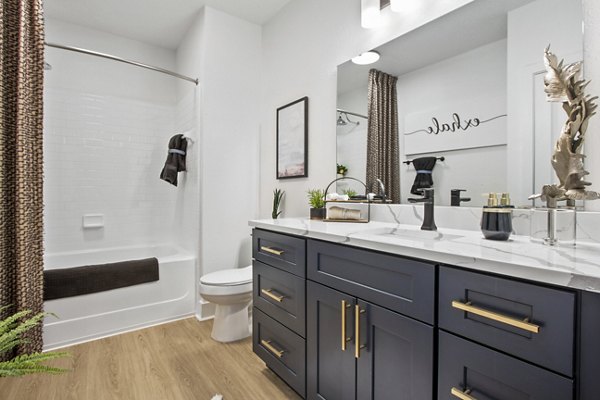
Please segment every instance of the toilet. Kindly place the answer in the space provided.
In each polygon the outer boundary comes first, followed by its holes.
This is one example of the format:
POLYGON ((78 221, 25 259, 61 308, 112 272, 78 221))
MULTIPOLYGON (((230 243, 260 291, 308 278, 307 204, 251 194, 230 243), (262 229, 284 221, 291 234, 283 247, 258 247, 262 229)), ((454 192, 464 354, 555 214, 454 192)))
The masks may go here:
POLYGON ((215 340, 221 342, 229 342, 247 338, 250 334, 248 308, 252 299, 252 265, 243 268, 223 270, 207 274, 201 277, 199 291, 203 299, 216 305, 213 327, 211 336, 215 340))

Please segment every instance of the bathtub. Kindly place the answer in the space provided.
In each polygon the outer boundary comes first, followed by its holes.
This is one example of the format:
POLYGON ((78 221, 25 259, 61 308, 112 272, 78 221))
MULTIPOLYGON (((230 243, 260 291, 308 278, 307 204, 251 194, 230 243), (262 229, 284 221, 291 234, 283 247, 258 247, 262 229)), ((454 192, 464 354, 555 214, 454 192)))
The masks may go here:
POLYGON ((51 316, 46 317, 44 323, 44 349, 53 349, 145 327, 193 315, 195 302, 196 261, 194 255, 174 246, 164 245, 120 248, 49 254, 44 257, 45 269, 65 268, 155 257, 159 260, 159 281, 97 293, 46 301, 44 305, 45 311, 56 314, 58 318, 51 316))

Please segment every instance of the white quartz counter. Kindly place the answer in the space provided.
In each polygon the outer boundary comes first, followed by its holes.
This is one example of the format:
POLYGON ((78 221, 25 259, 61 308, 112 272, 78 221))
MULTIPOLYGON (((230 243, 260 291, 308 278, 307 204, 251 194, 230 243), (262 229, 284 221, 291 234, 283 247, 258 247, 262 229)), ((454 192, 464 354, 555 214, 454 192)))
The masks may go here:
POLYGON ((301 218, 287 218, 275 220, 253 220, 248 223, 252 227, 328 241, 451 265, 572 288, 600 293, 600 245, 592 244, 579 244, 575 247, 552 247, 530 242, 529 237, 513 235, 510 240, 505 242, 485 240, 480 232, 464 230, 440 229, 436 232, 421 231, 418 226, 373 221, 369 223, 338 223, 317 221, 301 218))

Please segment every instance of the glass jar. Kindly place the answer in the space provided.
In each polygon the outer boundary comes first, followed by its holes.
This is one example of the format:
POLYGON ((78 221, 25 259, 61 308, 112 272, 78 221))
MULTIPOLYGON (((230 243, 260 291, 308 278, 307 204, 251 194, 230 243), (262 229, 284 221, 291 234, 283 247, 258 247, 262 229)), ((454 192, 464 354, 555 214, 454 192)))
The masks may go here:
POLYGON ((531 213, 530 226, 530 238, 532 242, 541 243, 551 246, 575 246, 576 240, 576 212, 574 208, 534 208, 531 213))

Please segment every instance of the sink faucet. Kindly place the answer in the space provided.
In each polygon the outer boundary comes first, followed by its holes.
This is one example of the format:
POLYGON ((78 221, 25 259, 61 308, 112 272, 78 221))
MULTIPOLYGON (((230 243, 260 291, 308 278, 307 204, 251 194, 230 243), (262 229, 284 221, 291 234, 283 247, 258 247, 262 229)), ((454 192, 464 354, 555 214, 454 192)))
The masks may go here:
POLYGON ((409 202, 414 203, 424 203, 424 219, 420 230, 436 231, 437 227, 434 220, 434 188, 426 188, 419 190, 423 192, 424 198, 408 198, 409 202))
POLYGON ((461 201, 462 202, 467 202, 471 201, 471 198, 464 197, 461 197, 461 192, 465 192, 467 190, 461 189, 452 189, 451 192, 451 206, 460 206, 461 201))
POLYGON ((378 178, 376 179, 380 187, 380 190, 382 199, 382 203, 386 204, 386 196, 385 187, 382 181, 378 178))

